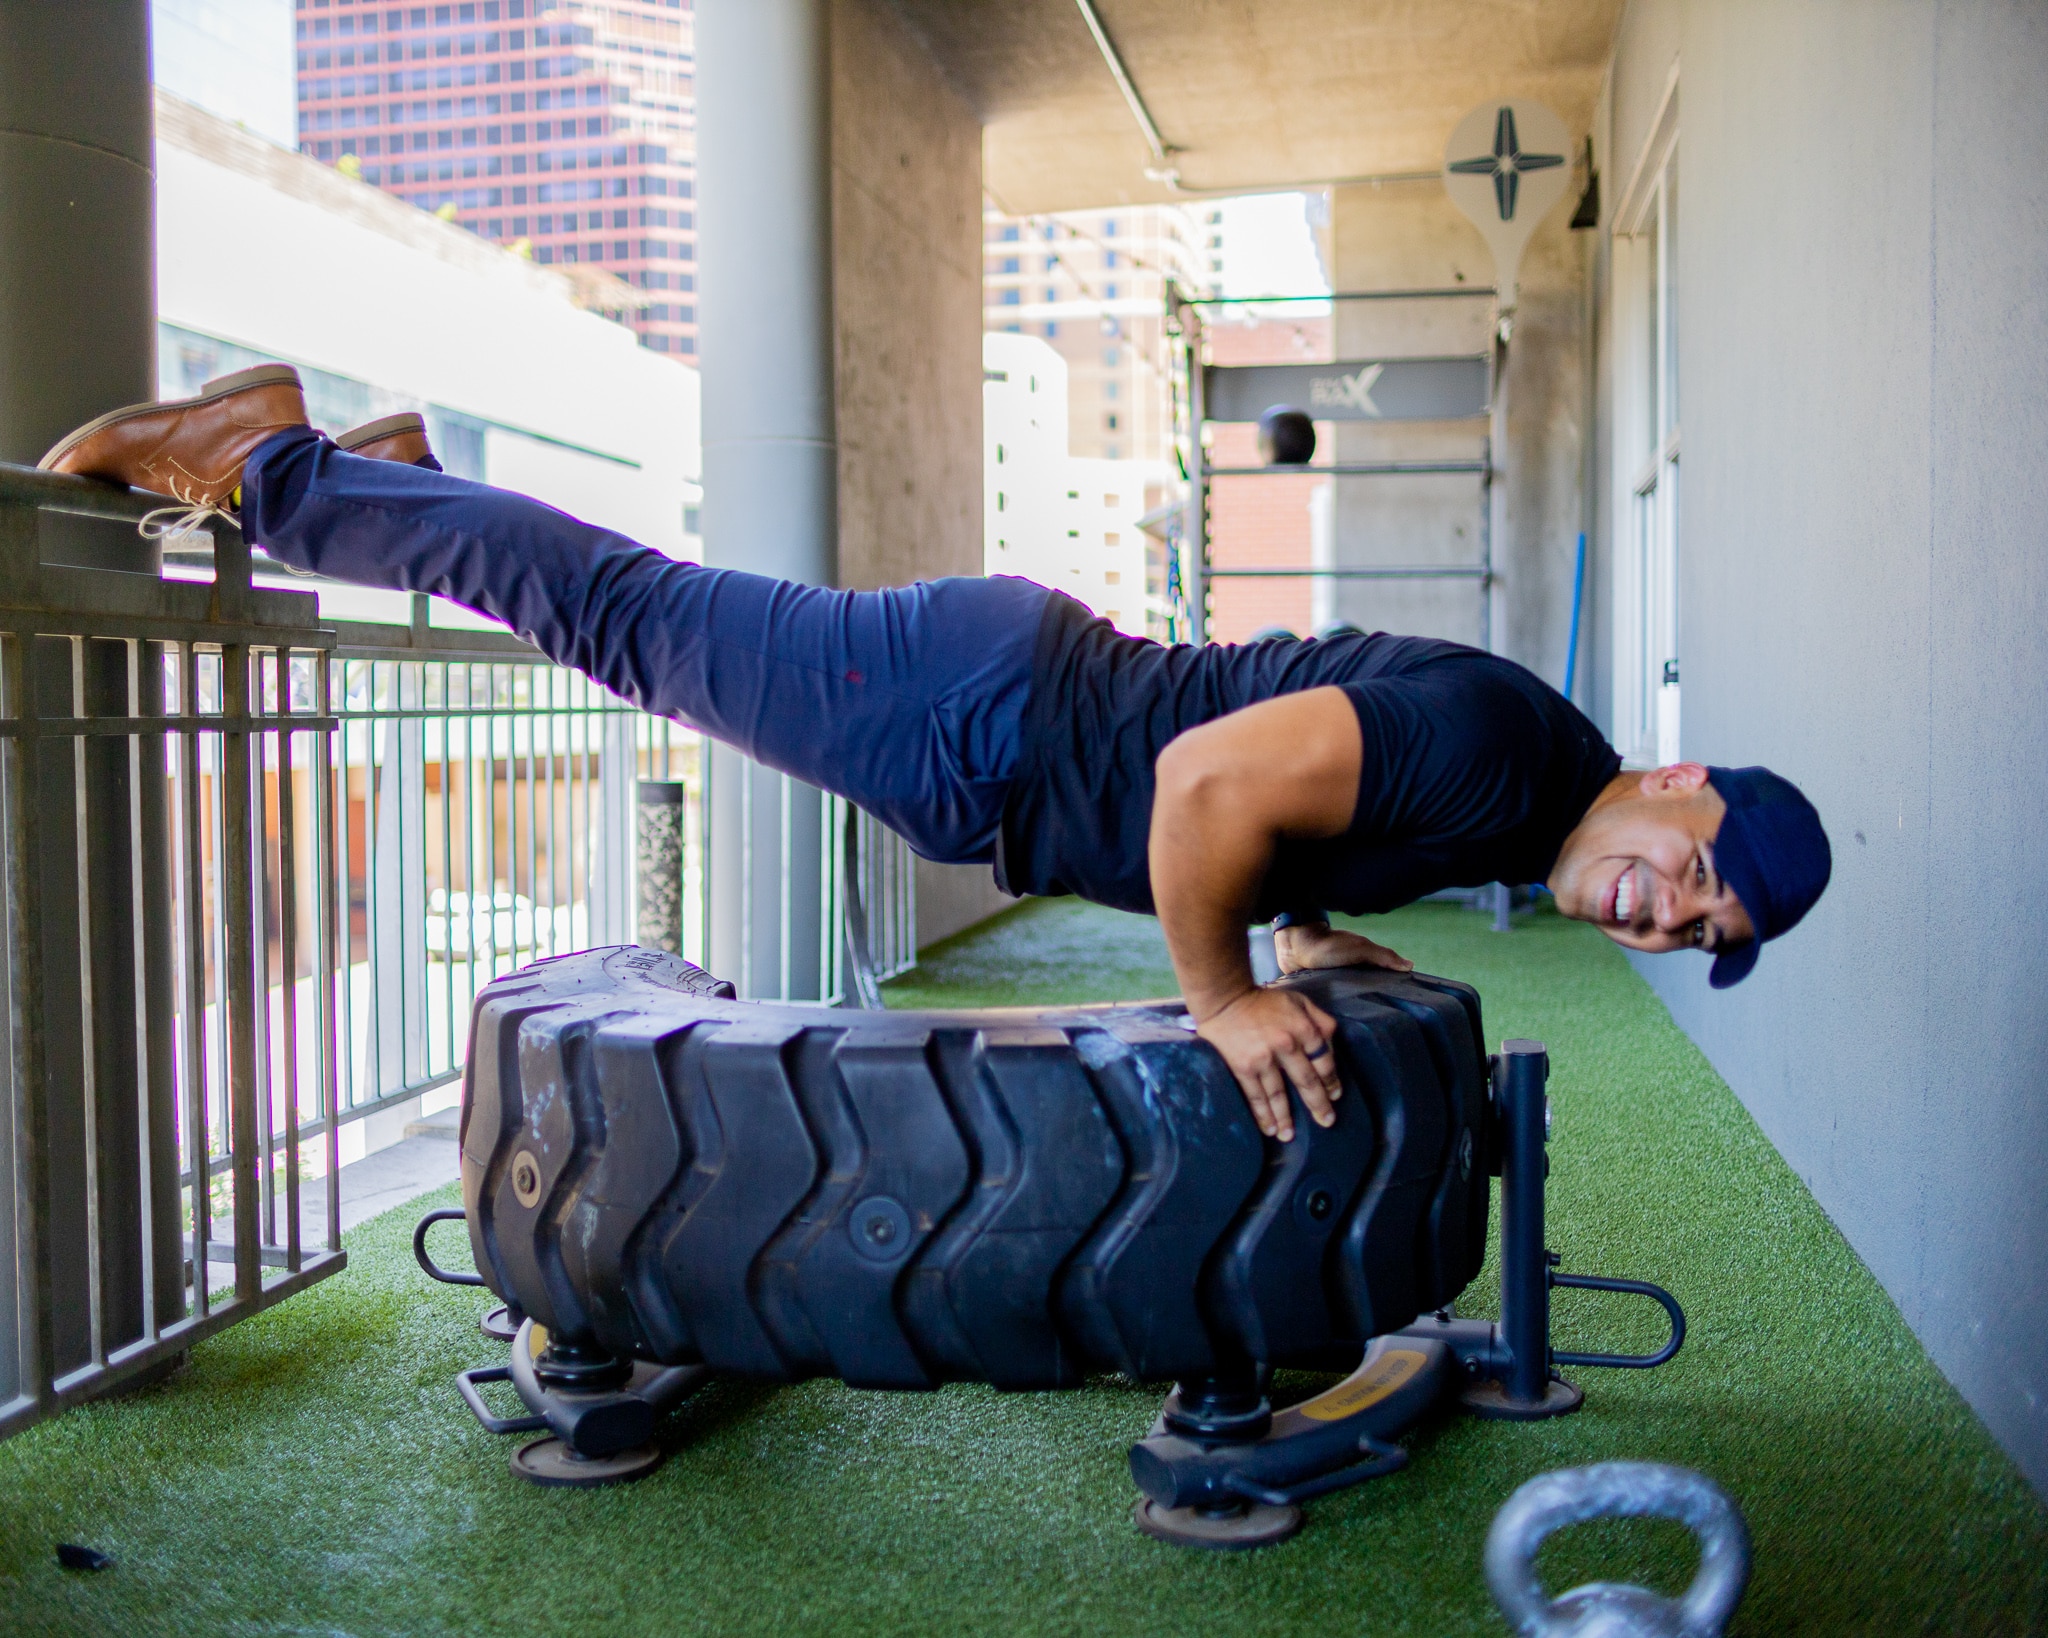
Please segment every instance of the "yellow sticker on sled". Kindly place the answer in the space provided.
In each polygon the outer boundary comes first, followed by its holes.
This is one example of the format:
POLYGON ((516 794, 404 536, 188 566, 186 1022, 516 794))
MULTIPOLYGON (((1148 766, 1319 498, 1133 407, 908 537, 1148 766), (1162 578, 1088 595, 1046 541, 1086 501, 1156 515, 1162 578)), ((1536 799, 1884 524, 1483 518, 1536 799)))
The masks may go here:
POLYGON ((1306 1419, 1329 1422, 1351 1417, 1386 1398, 1411 1380, 1426 1365, 1427 1355, 1419 1350, 1390 1348, 1332 1389, 1295 1407, 1306 1419))

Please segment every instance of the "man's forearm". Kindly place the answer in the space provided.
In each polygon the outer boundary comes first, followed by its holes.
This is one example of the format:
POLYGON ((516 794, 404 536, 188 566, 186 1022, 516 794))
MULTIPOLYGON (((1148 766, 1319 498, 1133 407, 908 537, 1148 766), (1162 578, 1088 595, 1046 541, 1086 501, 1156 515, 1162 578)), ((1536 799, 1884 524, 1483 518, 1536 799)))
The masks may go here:
POLYGON ((1156 908, 1185 1001, 1199 1023, 1255 987, 1245 934, 1250 905, 1271 858, 1271 840, 1252 835, 1219 812, 1218 792, 1172 792, 1156 802, 1150 840, 1150 864, 1156 908))

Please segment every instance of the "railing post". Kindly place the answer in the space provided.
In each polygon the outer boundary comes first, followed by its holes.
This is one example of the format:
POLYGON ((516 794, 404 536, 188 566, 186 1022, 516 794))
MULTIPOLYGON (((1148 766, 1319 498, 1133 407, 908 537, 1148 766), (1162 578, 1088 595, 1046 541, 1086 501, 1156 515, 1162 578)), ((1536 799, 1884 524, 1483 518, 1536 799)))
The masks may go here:
MULTIPOLYGON (((28 1398, 46 1415, 53 1406, 55 1304, 47 1256, 50 1216, 45 1023, 42 988, 39 795, 36 776, 40 746, 27 732, 31 714, 27 634, 17 630, 1 637, 0 682, 6 715, 21 733, 0 743, 0 784, 3 788, 5 887, 12 1109, 11 1152, 4 1157, 9 1170, 12 1254, 5 1267, 7 1301, 0 1333, 12 1346, 0 1366, 4 1399, 28 1398)), ((35 525, 33 512, 0 511, 14 530, 35 525)))

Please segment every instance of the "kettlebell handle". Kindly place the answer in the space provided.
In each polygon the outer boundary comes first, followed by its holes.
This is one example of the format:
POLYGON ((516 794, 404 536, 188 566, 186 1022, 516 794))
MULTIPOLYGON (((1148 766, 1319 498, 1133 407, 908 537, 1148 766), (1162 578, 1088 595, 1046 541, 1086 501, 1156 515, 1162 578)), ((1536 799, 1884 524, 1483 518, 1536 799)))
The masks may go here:
POLYGON ((1533 1569, 1537 1549, 1549 1535, 1567 1526, 1604 1517, 1669 1518, 1685 1525, 1700 1539, 1701 1561, 1692 1584, 1675 1603, 1676 1629, 1693 1638, 1718 1638, 1747 1586, 1751 1561, 1751 1541, 1743 1517, 1725 1492, 1703 1474, 1667 1464, 1619 1461, 1545 1473, 1521 1486, 1495 1516, 1485 1547, 1485 1572, 1491 1592, 1514 1630, 1528 1638, 1565 1634, 1574 1623, 1544 1592, 1533 1569))

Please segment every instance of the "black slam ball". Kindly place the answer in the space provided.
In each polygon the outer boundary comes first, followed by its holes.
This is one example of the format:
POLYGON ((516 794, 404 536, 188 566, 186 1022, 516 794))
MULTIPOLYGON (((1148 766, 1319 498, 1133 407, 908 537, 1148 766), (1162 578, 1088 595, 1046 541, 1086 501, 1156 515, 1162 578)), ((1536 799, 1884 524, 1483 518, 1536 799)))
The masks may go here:
POLYGON ((1289 406, 1277 405, 1266 410, 1260 418, 1258 438, 1261 457, 1267 465, 1304 465, 1312 460, 1316 447, 1316 435, 1313 422, 1305 412, 1289 406))

